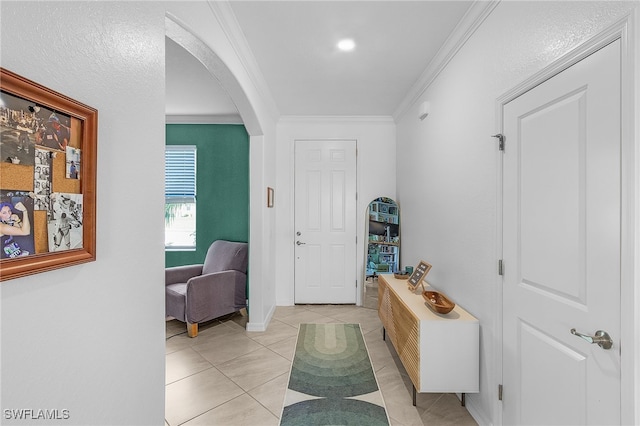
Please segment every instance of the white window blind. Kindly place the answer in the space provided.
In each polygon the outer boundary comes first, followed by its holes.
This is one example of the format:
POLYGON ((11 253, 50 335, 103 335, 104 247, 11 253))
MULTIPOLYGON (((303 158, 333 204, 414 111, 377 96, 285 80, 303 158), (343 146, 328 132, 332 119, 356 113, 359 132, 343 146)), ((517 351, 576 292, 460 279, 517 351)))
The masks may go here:
POLYGON ((194 202, 196 197, 196 146, 188 145, 170 145, 165 147, 165 197, 167 203, 175 203, 194 202))

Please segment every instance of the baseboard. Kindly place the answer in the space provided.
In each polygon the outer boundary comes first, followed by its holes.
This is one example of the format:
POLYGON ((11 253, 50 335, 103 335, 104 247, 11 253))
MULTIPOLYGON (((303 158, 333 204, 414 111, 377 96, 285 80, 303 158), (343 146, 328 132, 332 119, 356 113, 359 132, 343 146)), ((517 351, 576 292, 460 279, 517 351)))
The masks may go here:
POLYGON ((247 324, 246 329, 247 331, 258 332, 262 332, 266 331, 269 324, 275 312, 276 306, 272 306, 272 307, 267 316, 264 322, 260 323, 256 322, 251 322, 251 315, 249 315, 250 320, 247 324))
MULTIPOLYGON (((465 407, 469 413, 471 415, 478 425, 488 426, 492 426, 493 424, 490 419, 488 419, 483 411, 478 409, 478 408, 473 402, 474 397, 470 398, 471 394, 467 393, 465 399, 465 407)), ((459 400, 461 400, 461 394, 456 394, 459 400)))

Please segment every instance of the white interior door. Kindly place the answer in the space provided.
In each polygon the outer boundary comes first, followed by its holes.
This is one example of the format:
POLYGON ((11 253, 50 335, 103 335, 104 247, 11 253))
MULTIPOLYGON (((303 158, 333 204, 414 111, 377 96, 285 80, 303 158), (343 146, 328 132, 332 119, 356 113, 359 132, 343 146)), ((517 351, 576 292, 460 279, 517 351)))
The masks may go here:
POLYGON ((320 303, 353 304, 356 300, 356 142, 352 140, 337 141, 331 140, 307 141, 295 141, 295 294, 295 303, 320 303))
POLYGON ((620 294, 621 188, 620 41, 615 41, 505 105, 503 110, 506 145, 504 156, 504 219, 503 358, 503 424, 508 425, 605 425, 620 424, 620 294), (598 329, 606 331, 614 342, 609 350, 571 333, 572 329, 592 337, 598 329))

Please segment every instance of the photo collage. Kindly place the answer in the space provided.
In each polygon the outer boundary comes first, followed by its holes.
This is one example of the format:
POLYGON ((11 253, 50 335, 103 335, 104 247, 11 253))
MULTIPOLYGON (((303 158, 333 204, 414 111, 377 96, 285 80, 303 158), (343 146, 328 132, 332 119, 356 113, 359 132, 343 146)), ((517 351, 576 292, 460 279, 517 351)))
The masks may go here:
POLYGON ((71 116, 33 103, 4 91, 0 91, 0 169, 2 176, 0 187, 0 259, 21 257, 40 253, 83 248, 82 194, 77 191, 57 192, 54 183, 62 179, 78 183, 56 185, 63 188, 79 188, 80 183, 82 158, 80 149, 72 145, 73 128, 71 116))

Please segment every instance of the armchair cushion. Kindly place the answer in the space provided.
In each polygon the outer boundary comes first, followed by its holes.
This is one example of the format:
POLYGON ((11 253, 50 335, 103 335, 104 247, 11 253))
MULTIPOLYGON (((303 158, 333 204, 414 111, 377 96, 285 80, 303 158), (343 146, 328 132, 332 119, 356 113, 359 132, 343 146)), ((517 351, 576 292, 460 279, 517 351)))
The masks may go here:
POLYGON ((184 322, 186 321, 185 311, 186 303, 186 294, 187 282, 183 283, 176 283, 167 285, 165 291, 165 302, 166 314, 184 322))

